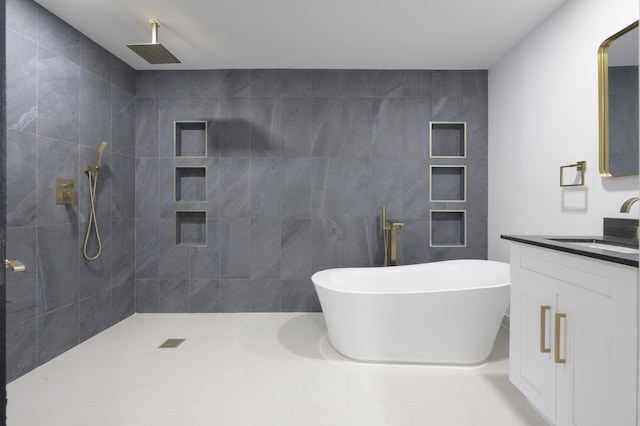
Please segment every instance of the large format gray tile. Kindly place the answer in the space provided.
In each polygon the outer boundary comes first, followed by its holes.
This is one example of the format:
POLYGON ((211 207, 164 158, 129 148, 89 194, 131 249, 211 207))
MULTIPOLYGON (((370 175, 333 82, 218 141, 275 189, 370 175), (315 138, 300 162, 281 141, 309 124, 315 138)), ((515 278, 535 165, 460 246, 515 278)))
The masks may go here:
POLYGON ((37 343, 36 320, 35 318, 29 321, 16 324, 8 324, 6 331, 6 376, 7 382, 11 382, 19 377, 37 367, 37 343))
POLYGON ((136 311, 135 306, 136 296, 135 281, 130 281, 121 285, 114 286, 111 292, 111 324, 115 324, 134 314, 136 311))
POLYGON ((189 312, 189 303, 190 297, 189 284, 189 280, 173 280, 161 279, 159 282, 159 311, 167 313, 185 312, 189 312))
POLYGON ((7 259, 18 259, 24 263, 26 267, 25 271, 18 273, 6 272, 6 322, 10 327, 34 319, 37 315, 37 277, 38 267, 36 253, 36 227, 20 227, 18 228, 7 228, 6 234, 7 254, 7 259))
POLYGON ((303 97, 310 96, 312 92, 312 85, 311 70, 268 69, 251 70, 251 76, 252 96, 258 97, 271 96, 294 97, 303 97))
POLYGON ((111 302, 110 298, 111 292, 108 288, 103 291, 87 298, 79 301, 78 306, 78 338, 79 342, 87 340, 112 325, 111 320, 111 302))
POLYGON ((38 317, 37 324, 38 345, 37 350, 37 360, 38 364, 42 364, 56 357, 74 346, 78 343, 79 330, 78 315, 78 304, 71 304, 38 317))
POLYGON ((130 157, 135 157, 136 127, 136 97, 116 86, 111 85, 111 124, 112 128, 111 143, 111 152, 130 157))
POLYGON ((278 158, 251 158, 250 173, 251 214, 253 218, 280 218, 282 214, 281 204, 283 195, 282 190, 283 183, 282 178, 282 161, 278 158))
POLYGON ((115 287, 135 280, 135 242, 136 244, 135 224, 135 220, 112 221, 111 228, 111 258, 112 264, 111 268, 112 274, 112 286, 115 287))
POLYGON ((190 281, 190 295, 189 312, 196 313, 210 313, 221 312, 220 288, 220 284, 219 280, 207 280, 199 279, 190 281))
POLYGON ((283 286, 281 280, 252 280, 251 283, 250 293, 251 301, 251 312, 281 312, 283 305, 283 286))
POLYGON ((251 310, 250 296, 251 292, 251 285, 249 280, 241 279, 224 279, 220 281, 221 312, 250 312, 251 310))
MULTIPOLYGON (((98 222, 98 230, 102 246, 99 257, 94 260, 88 260, 79 255, 79 272, 78 295, 79 299, 83 299, 106 291, 110 289, 112 285, 112 242, 111 221, 98 222)), ((100 249, 93 225, 86 245, 87 256, 91 257, 95 257, 98 253, 100 249)), ((78 252, 83 253, 87 229, 87 223, 79 223, 80 238, 78 240, 78 252)))
POLYGON ((250 251, 251 238, 250 225, 250 219, 239 218, 237 219, 221 219, 220 224, 221 278, 250 278, 250 262, 247 261, 246 256, 250 251))
POLYGON ((37 11, 39 6, 31 0, 6 0, 6 25, 7 27, 19 32, 24 36, 34 41, 37 41, 37 11))
POLYGON ((30 226, 36 224, 36 178, 37 162, 36 139, 35 135, 11 130, 7 130, 6 137, 6 168, 7 172, 6 187, 6 226, 30 226))
POLYGON ((281 220, 278 218, 268 219, 252 219, 251 224, 251 252, 249 256, 250 268, 250 275, 251 279, 258 279, 269 278, 273 279, 280 278, 281 264, 281 220))
POLYGON ((229 158, 221 163, 220 172, 221 194, 220 192, 221 206, 220 216, 226 218, 249 217, 251 212, 251 187, 250 158, 229 158))
POLYGON ((307 219, 287 219, 282 221, 282 235, 281 248, 282 252, 281 263, 281 279, 293 280, 309 278, 311 274, 311 256, 312 252, 311 227, 311 220, 307 219))
POLYGON ((310 158, 286 158, 281 161, 282 169, 282 217, 286 219, 306 219, 310 218, 311 212, 311 170, 312 162, 310 158))
POLYGON ((76 64, 80 64, 80 48, 81 34, 76 30, 54 14, 43 8, 38 8, 38 43, 58 55, 76 64))
POLYGON ((99 45, 87 37, 82 36, 80 42, 80 66, 105 81, 111 83, 111 54, 99 45))
POLYGON ((148 220, 138 219, 135 224, 135 260, 136 266, 135 268, 136 280, 143 279, 159 279, 159 258, 160 254, 159 247, 159 220, 148 220))
POLYGON ((159 154, 159 128, 158 101, 156 97, 151 98, 137 97, 136 101, 135 130, 135 150, 136 158, 144 158, 146 157, 157 158, 159 154))
MULTIPOLYGON (((32 133, 36 132, 38 81, 38 63, 37 46, 34 42, 11 30, 6 31, 6 44, 7 48, 6 59, 6 128, 32 133)), ((19 0, 12 2, 22 4, 19 0)))

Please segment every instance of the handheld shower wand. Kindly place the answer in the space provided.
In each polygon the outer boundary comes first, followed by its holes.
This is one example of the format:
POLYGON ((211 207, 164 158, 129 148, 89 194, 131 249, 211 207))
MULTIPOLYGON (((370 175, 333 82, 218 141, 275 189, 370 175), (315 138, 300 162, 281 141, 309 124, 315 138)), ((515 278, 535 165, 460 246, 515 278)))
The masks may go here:
POLYGON ((96 212, 95 211, 95 200, 97 185, 97 180, 103 153, 107 146, 107 142, 102 142, 98 150, 95 164, 94 166, 84 165, 84 172, 87 173, 89 181, 90 209, 89 221, 83 247, 83 255, 86 260, 96 260, 101 255, 102 249, 102 244, 98 228, 96 212), (98 248, 97 253, 93 256, 89 256, 87 248, 92 226, 95 232, 98 248))

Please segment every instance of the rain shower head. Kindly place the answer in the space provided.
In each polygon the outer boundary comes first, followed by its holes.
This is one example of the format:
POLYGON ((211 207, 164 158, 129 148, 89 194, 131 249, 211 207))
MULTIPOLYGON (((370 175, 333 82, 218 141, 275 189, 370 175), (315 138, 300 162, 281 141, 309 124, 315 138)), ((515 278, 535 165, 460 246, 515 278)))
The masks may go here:
POLYGON ((161 44, 158 41, 158 28, 160 25, 157 19, 151 19, 149 20, 152 30, 152 42, 150 43, 128 44, 127 46, 137 54, 151 64, 163 64, 182 63, 178 59, 161 44))

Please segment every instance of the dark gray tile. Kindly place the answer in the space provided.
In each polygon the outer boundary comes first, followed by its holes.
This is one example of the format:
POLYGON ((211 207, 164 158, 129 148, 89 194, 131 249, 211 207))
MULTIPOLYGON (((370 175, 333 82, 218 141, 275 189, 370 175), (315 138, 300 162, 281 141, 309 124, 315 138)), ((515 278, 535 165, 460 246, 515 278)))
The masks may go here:
POLYGON ((374 123, 372 155, 378 157, 401 157, 403 149, 404 126, 405 124, 404 115, 403 100, 394 98, 383 98, 374 100, 373 109, 374 123))
POLYGON ((435 121, 462 121, 463 116, 462 109, 462 97, 456 96, 434 96, 431 98, 432 102, 432 119, 435 121))
POLYGON ((136 71, 117 57, 111 55, 111 82, 122 89, 133 95, 136 95, 136 71))
POLYGON ((208 71, 212 76, 212 80, 216 80, 219 81, 219 91, 216 95, 228 97, 247 97, 251 95, 251 71, 247 69, 233 69, 229 70, 214 70, 208 71))
POLYGON ((228 158, 221 162, 220 173, 220 179, 221 187, 220 191, 221 207, 221 217, 250 217, 251 211, 250 158, 228 158))
POLYGON ((376 130, 374 119, 374 104, 372 99, 358 98, 344 99, 343 108, 343 122, 342 127, 345 142, 343 152, 343 157, 368 157, 372 155, 372 147, 374 142, 378 136, 376 130))
POLYGON ((370 158, 355 158, 353 159, 346 159, 342 161, 341 179, 342 183, 341 196, 342 211, 344 216, 359 217, 370 217, 373 213, 373 189, 372 180, 373 176, 370 158))
POLYGON ((199 280, 190 280, 190 312, 195 313, 214 313, 221 312, 220 288, 220 284, 219 280, 199 280))
POLYGON ((7 170, 6 191, 6 226, 30 226, 36 224, 36 157, 36 135, 11 130, 7 130, 6 137, 6 166, 7 170))
MULTIPOLYGON (((159 193, 158 191, 159 214, 160 218, 168 219, 174 217, 177 205, 176 192, 175 194, 176 186, 175 184, 176 180, 175 159, 170 159, 162 158, 158 160, 159 176, 159 193)), ((179 209, 184 209, 182 202, 179 209)))
POLYGON ((381 236, 379 236, 377 219, 371 219, 352 217, 345 217, 342 222, 343 229, 342 252, 343 263, 345 267, 359 267, 374 266, 376 261, 377 247, 380 242, 381 236))
POLYGON ((85 36, 81 36, 80 45, 80 66, 105 81, 109 83, 111 82, 111 54, 103 48, 85 36))
POLYGON ((404 70, 402 74, 403 95, 411 97, 427 97, 431 95, 432 91, 432 72, 427 70, 404 70))
POLYGON ((430 251, 429 242, 429 221, 425 220, 410 220, 405 223, 401 233, 398 236, 398 244, 402 249, 401 254, 398 258, 398 264, 410 264, 425 263, 429 261, 429 255, 430 251))
POLYGON ((251 213, 253 218, 280 218, 282 213, 281 208, 282 193, 281 160, 278 158, 251 158, 251 182, 250 186, 251 202, 251 213))
POLYGON ((221 278, 250 278, 250 263, 246 256, 250 251, 251 238, 250 231, 250 219, 246 218, 240 218, 236 219, 222 219, 220 222, 221 240, 221 278))
POLYGON ((136 160, 135 171, 135 182, 136 186, 135 197, 135 218, 155 219, 159 218, 159 163, 159 159, 148 159, 140 158, 136 160))
POLYGON ((281 102, 279 97, 265 97, 263 98, 251 98, 251 108, 250 127, 251 133, 250 137, 251 141, 251 145, 250 152, 252 157, 279 157, 281 150, 281 138, 280 134, 281 126, 281 102))
POLYGON ((191 264, 189 257, 191 247, 176 245, 175 218, 160 219, 159 234, 159 275, 162 280, 185 280, 189 279, 191 264))
POLYGON ((282 112, 282 118, 280 134, 282 141, 281 150, 283 157, 310 157, 312 153, 313 127, 312 120, 312 98, 284 98, 281 100, 282 112))
POLYGON ((344 99, 335 97, 331 98, 326 98, 314 98, 312 106, 312 116, 313 136, 312 155, 315 157, 338 157, 343 154, 346 143, 357 143, 357 141, 347 141, 345 132, 342 126, 347 124, 343 110, 343 105, 344 99))
POLYGON ((281 163, 282 167, 282 217, 286 219, 309 219, 311 215, 311 168, 312 162, 310 158, 284 158, 281 163))
POLYGON ((39 49, 38 56, 38 134, 52 138, 78 143, 79 137, 80 79, 80 70, 79 66, 44 49, 39 49))
POLYGON ((78 304, 73 304, 61 308, 38 317, 37 324, 38 347, 37 348, 37 363, 40 365, 56 357, 74 346, 78 343, 79 330, 78 319, 78 304))
POLYGON ((207 225, 208 227, 207 247, 194 247, 190 249, 190 279, 217 279, 220 277, 221 259, 220 247, 221 241, 221 237, 218 219, 209 217, 207 225))
POLYGON ((188 280, 169 280, 161 279, 159 282, 159 311, 163 313, 185 313, 189 312, 190 293, 188 280))
POLYGON ((135 259, 136 267, 135 272, 137 280, 142 279, 159 279, 159 220, 148 220, 138 219, 135 225, 135 259))
POLYGON ((342 252, 343 237, 344 231, 341 221, 329 218, 318 220, 312 220, 312 268, 311 272, 314 273, 321 270, 340 267, 343 265, 342 252))
POLYGON ((37 314, 37 275, 38 267, 36 255, 36 227, 21 227, 19 228, 7 228, 6 234, 7 254, 8 259, 18 259, 24 263, 26 267, 25 271, 18 273, 6 272, 6 322, 10 327, 34 319, 37 314))
POLYGON ((343 160, 336 158, 313 158, 311 172, 311 214, 313 219, 333 218, 339 220, 342 216, 343 212, 342 195, 342 187, 343 183, 341 177, 343 160))
POLYGON ((251 279, 272 278, 270 279, 280 278, 281 260, 281 223, 279 218, 271 219, 253 219, 251 222, 251 251, 249 259, 250 263, 250 275, 251 279))
POLYGON ((32 370, 38 365, 36 359, 37 338, 36 329, 36 320, 34 320, 13 325, 8 325, 6 332, 6 377, 8 383, 32 370))
MULTIPOLYGON (((98 222, 98 230, 100 237, 101 245, 101 252, 93 225, 92 226, 86 246, 86 252, 89 257, 96 257, 100 251, 99 257, 94 260, 88 260, 80 255, 79 266, 79 274, 78 297, 81 299, 92 296, 110 289, 112 285, 111 279, 112 263, 111 255, 112 251, 111 222, 98 222)), ((81 238, 78 239, 78 244, 77 251, 83 254, 87 228, 87 223, 80 223, 81 238)))
POLYGON ((267 96, 281 96, 285 97, 292 96, 298 97, 305 96, 311 96, 312 90, 312 83, 311 70, 268 69, 251 70, 251 77, 252 95, 260 97, 267 96))
MULTIPOLYGON (((207 121, 207 157, 218 156, 219 142, 221 128, 220 117, 217 116, 221 113, 218 106, 218 98, 200 97, 187 97, 177 98, 163 97, 159 99, 158 107, 159 127, 159 142, 158 155, 162 158, 172 158, 176 155, 174 142, 175 136, 175 129, 174 122, 179 121, 207 121)), ((247 131, 247 136, 246 146, 249 147, 249 132, 247 131)), ((234 112, 225 112, 231 114, 234 112)))
POLYGON ((345 78, 345 70, 318 69, 316 70, 312 70, 312 96, 317 97, 339 97, 343 96, 343 90, 345 78))
POLYGON ((437 96, 447 96, 451 97, 456 96, 462 96, 463 92, 462 87, 462 71, 458 70, 434 70, 432 73, 432 95, 437 96))
POLYGON ((116 287, 128 282, 135 281, 135 246, 136 242, 135 235, 135 220, 121 220, 123 221, 112 222, 111 237, 111 255, 112 286, 116 287))
POLYGON ((115 286, 114 287, 111 292, 111 324, 114 324, 134 314, 136 310, 136 290, 134 280, 121 285, 115 286))
POLYGON ((111 163, 109 166, 111 186, 111 219, 118 220, 135 219, 135 160, 131 157, 126 157, 113 154, 111 163))
POLYGON ((131 157, 135 157, 136 125, 136 98, 132 95, 116 86, 111 86, 111 99, 112 103, 111 108, 112 124, 111 147, 112 152, 125 156, 131 157))
POLYGON ((405 164, 403 174, 403 213, 404 219, 427 219, 429 206, 429 168, 426 159, 405 159, 405 164))
POLYGON ((418 157, 426 157, 430 156, 429 147, 430 140, 429 125, 432 115, 430 98, 408 98, 403 100, 403 153, 405 157, 413 158, 418 157))
POLYGON ((136 96, 138 99, 143 98, 154 98, 159 96, 163 96, 165 92, 161 92, 160 89, 164 84, 162 78, 166 71, 162 70, 141 70, 136 72, 136 82, 135 86, 136 90, 136 96))
POLYGON ((283 305, 283 286, 281 280, 252 280, 250 284, 251 312, 281 312, 283 305))
POLYGON ((7 27, 20 33, 31 40, 36 41, 37 37, 37 18, 39 6, 31 0, 6 0, 6 25, 7 27))
POLYGON ((488 94, 488 70, 462 70, 462 94, 465 96, 481 96, 486 97, 488 94))
POLYGON ((364 70, 344 70, 344 84, 343 95, 347 97, 369 97, 373 95, 373 75, 370 71, 364 70))
POLYGON ((251 154, 251 142, 252 130, 251 126, 252 110, 250 98, 231 98, 225 97, 220 99, 220 103, 219 110, 216 116, 216 123, 219 133, 219 139, 220 155, 228 157, 249 157, 251 154))
POLYGON ((78 227, 75 223, 71 225, 39 226, 37 230, 37 264, 39 269, 38 280, 38 309, 40 313, 53 311, 65 306, 76 302, 78 298, 78 262, 80 258, 78 236, 78 227))
POLYGON ((38 43, 42 46, 70 61, 76 64, 80 64, 80 44, 81 34, 72 27, 49 11, 43 8, 38 8, 38 43))
POLYGON ((369 71, 371 74, 372 82, 373 96, 378 97, 399 97, 403 95, 403 72, 398 70, 378 70, 374 71, 369 71))
MULTIPOLYGON (((38 81, 38 65, 37 46, 33 41, 29 40, 13 31, 7 30, 6 49, 6 128, 32 133, 36 132, 38 81)), ((11 3, 23 3, 19 0, 15 0, 11 3)))
POLYGON ((158 279, 137 279, 135 285, 135 311, 139 313, 160 313, 160 287, 158 279))
POLYGON ((371 161, 372 174, 373 202, 372 208, 378 216, 382 205, 386 206, 388 216, 391 218, 404 219, 403 186, 403 179, 405 163, 403 159, 389 159, 373 158, 371 161))
MULTIPOLYGON (((137 159, 146 157, 157 158, 159 154, 159 143, 158 102, 156 98, 145 98, 139 97, 136 99, 135 132, 135 151, 137 159)), ((164 143, 173 143, 173 139, 171 141, 164 143)))
POLYGON ((249 280, 239 279, 224 279, 220 281, 221 309, 222 312, 251 312, 251 288, 249 280))
POLYGON ((281 265, 281 278, 289 280, 294 279, 308 279, 311 274, 312 247, 311 232, 311 220, 307 219, 286 219, 282 221, 282 235, 281 248, 282 252, 281 265))
POLYGON ((319 302, 311 280, 307 278, 308 279, 294 280, 286 280, 282 282, 283 288, 283 312, 304 312, 319 311, 319 302))
POLYGON ((111 311, 110 313, 111 303, 110 290, 107 290, 82 300, 78 304, 79 342, 82 342, 94 336, 107 328, 111 325, 111 311))

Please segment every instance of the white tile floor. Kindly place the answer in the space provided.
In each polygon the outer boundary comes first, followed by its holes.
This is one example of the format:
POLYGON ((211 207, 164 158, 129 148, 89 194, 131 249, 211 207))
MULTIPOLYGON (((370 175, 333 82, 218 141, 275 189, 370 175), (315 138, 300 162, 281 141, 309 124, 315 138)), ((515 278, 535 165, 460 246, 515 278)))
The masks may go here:
POLYGON ((364 364, 344 359, 329 344, 322 314, 138 314, 118 324, 8 385, 8 426, 64 425, 119 426, 197 426, 204 425, 237 426, 305 426, 324 425, 337 426, 474 425, 547 425, 508 381, 507 333, 502 329, 490 361, 482 367, 451 368, 413 365, 364 364), (158 349, 166 338, 187 338, 178 349, 158 349))

